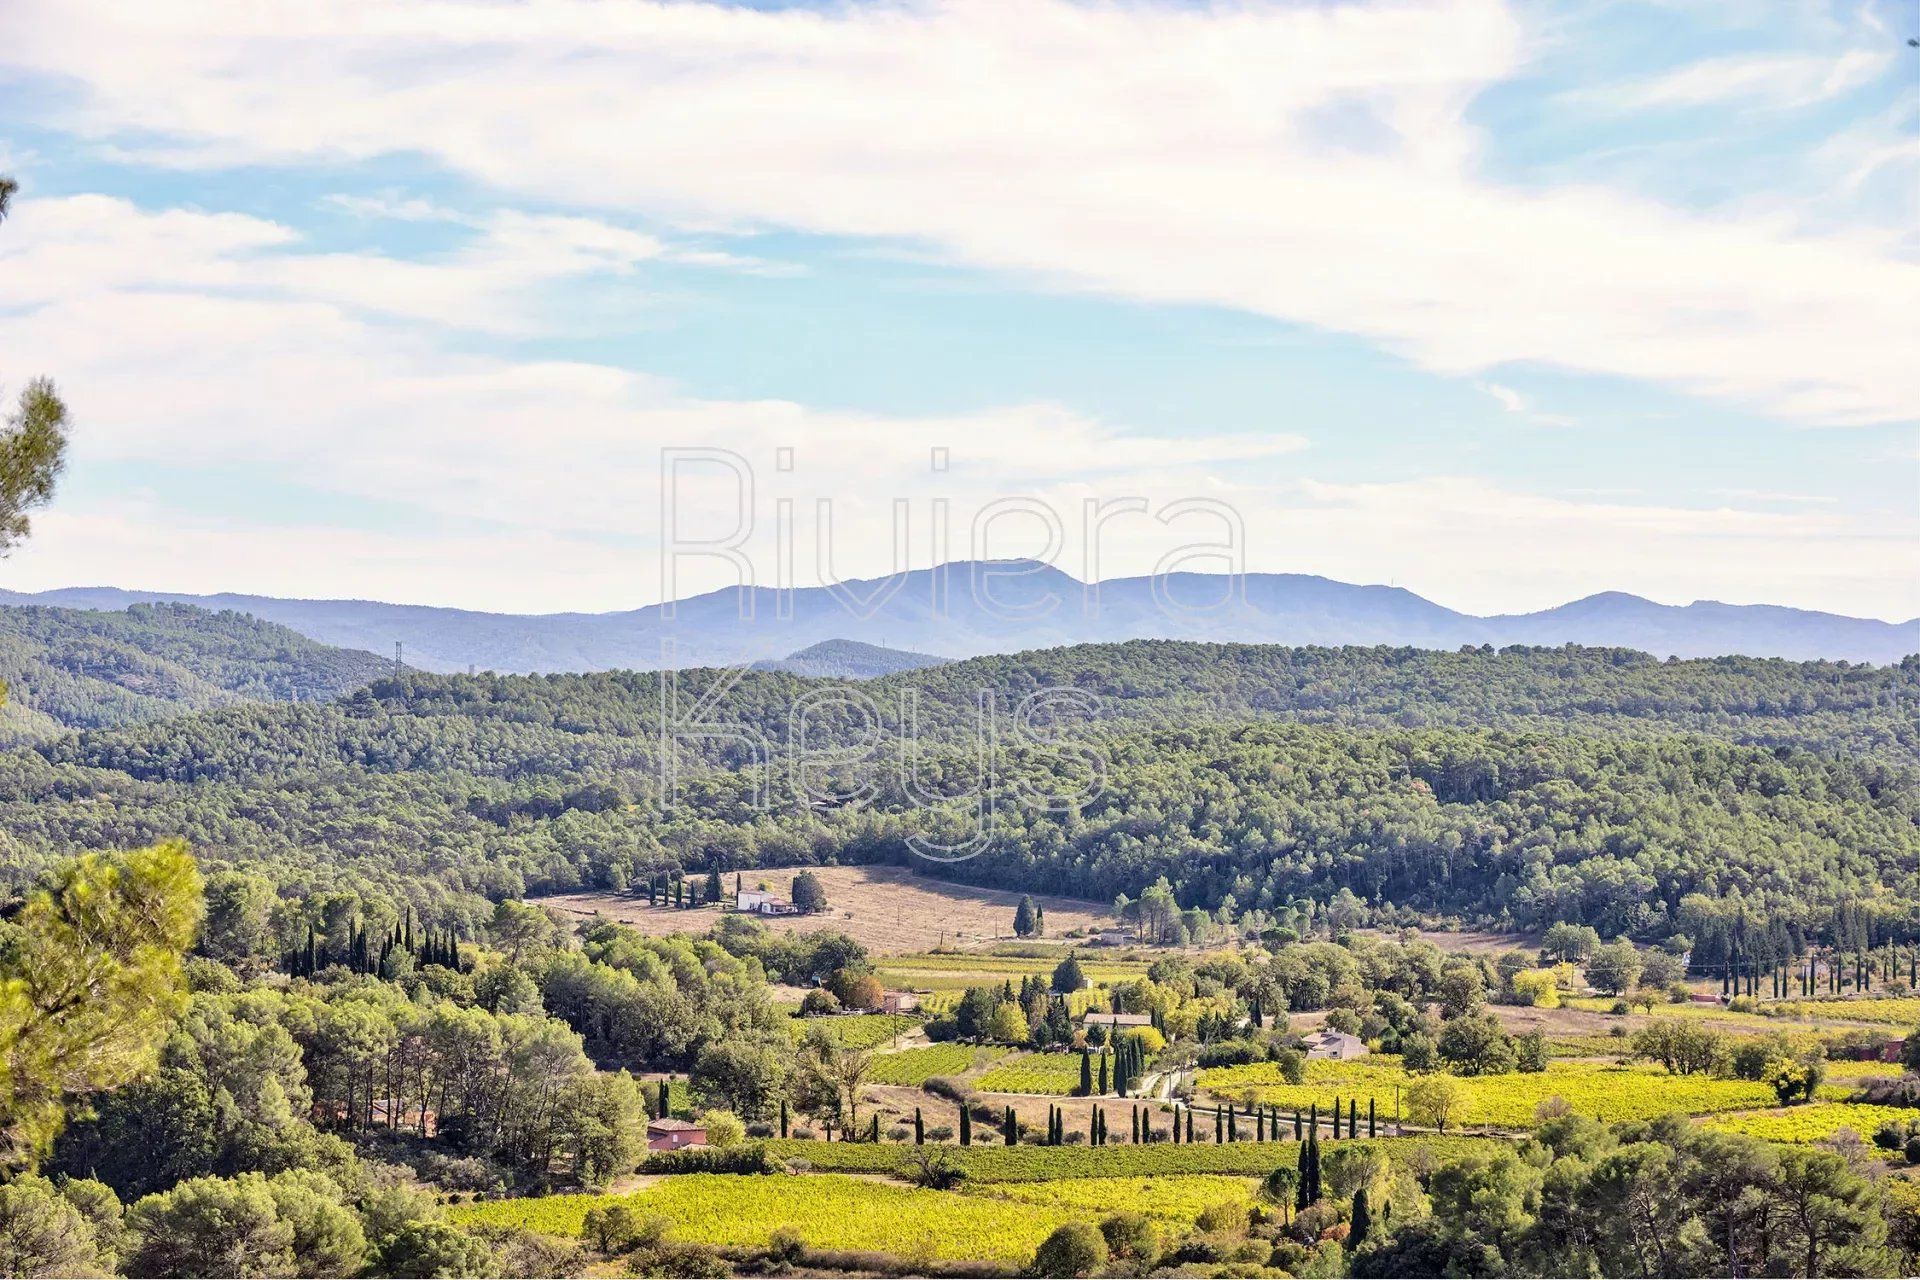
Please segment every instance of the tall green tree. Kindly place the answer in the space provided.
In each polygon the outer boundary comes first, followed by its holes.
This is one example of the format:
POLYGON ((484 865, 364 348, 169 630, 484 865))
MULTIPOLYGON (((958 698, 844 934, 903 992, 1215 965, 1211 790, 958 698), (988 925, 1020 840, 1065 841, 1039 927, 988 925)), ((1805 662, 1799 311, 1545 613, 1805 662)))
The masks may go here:
MULTIPOLYGON (((31 529, 27 513, 50 499, 64 462, 68 431, 67 409, 49 378, 36 377, 29 380, 19 394, 17 407, 0 415, 0 556, 27 537, 31 529)), ((5 221, 18 184, 8 175, 0 175, 0 223, 5 221)))
POLYGON ((193 940, 203 913, 200 874, 184 843, 173 842, 123 854, 87 854, 58 865, 0 932, 0 1163, 14 1167, 34 1165, 61 1129, 68 1101, 127 1083, 151 1068, 172 1021, 185 1005, 181 958, 193 940))

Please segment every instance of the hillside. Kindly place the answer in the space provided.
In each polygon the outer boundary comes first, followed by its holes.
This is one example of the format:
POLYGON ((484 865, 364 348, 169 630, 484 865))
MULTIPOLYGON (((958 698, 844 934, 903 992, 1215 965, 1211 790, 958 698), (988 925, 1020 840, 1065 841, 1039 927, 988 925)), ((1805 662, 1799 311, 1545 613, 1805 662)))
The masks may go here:
POLYGON ((72 729, 98 729, 134 725, 242 702, 324 702, 392 671, 391 663, 368 653, 331 648, 285 628, 246 615, 175 604, 138 604, 117 612, 37 607, 0 607, 0 676, 8 690, 7 706, 0 713, 0 737, 17 742, 72 729))
MULTIPOLYGON (((477 917, 487 897, 616 888, 663 869, 913 861, 913 843, 930 840, 966 854, 936 873, 977 884, 1108 900, 1168 876, 1185 904, 1393 901, 1385 920, 1444 915, 1531 927, 1566 918, 1618 933, 1675 916, 1690 893, 1717 900, 1738 887, 1742 911, 1817 917, 1854 898, 1920 911, 1920 785, 1910 701, 1920 664, 1888 669, 1744 660, 1666 664, 1617 649, 1442 653, 1384 649, 1301 650, 1135 642, 931 667, 860 685, 883 711, 916 692, 926 736, 905 774, 891 724, 865 755, 819 771, 810 796, 794 795, 782 756, 795 700, 834 683, 777 672, 745 672, 704 721, 748 736, 688 737, 676 803, 662 805, 658 676, 639 672, 543 677, 402 675, 330 704, 230 706, 155 725, 88 732, 0 755, 0 819, 15 876, 47 854, 182 834, 212 859, 235 858, 305 892, 357 887, 477 917), (1027 693, 1062 686, 1101 697, 1098 716, 1055 723, 1053 744, 1005 727, 1027 693), (972 793, 981 761, 967 733, 981 689, 1004 710, 986 829, 972 793), (1090 752, 1106 762, 1103 785, 1082 797, 1090 752), (757 734, 774 767, 762 774, 745 745, 757 734)), ((822 717, 815 743, 833 749, 871 737, 867 725, 822 717)), ((715 673, 678 676, 693 706, 715 673)))
POLYGON ((1113 579, 1092 588, 1059 570, 1033 563, 960 563, 883 579, 793 591, 788 601, 760 589, 749 612, 731 588, 679 601, 670 619, 659 606, 610 613, 527 616, 362 601, 293 600, 241 595, 194 596, 104 588, 71 588, 29 596, 0 592, 0 601, 117 609, 138 601, 166 600, 251 613, 328 644, 385 653, 401 641, 411 666, 443 671, 558 672, 657 668, 667 639, 685 666, 774 661, 823 642, 847 642, 961 657, 1081 644, 1161 639, 1302 646, 1381 645, 1452 649, 1465 645, 1594 645, 1632 648, 1664 657, 1752 656, 1892 663, 1920 650, 1920 620, 1893 623, 1790 608, 1699 603, 1672 607, 1621 593, 1607 593, 1536 613, 1481 617, 1449 609, 1399 587, 1349 584, 1302 574, 1247 574, 1237 597, 1224 577, 1194 574, 1113 579))
POLYGON ((896 650, 849 640, 836 639, 822 642, 777 660, 765 660, 752 664, 756 670, 782 671, 801 676, 864 680, 943 664, 950 660, 927 654, 896 650))

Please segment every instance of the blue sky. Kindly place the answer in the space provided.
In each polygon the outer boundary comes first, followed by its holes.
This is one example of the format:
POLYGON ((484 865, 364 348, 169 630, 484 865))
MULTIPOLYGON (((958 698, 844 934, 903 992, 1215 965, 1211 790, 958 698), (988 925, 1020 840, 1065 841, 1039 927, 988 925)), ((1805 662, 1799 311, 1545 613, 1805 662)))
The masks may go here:
MULTIPOLYGON (((1912 4, 1105 4, 979 0, 806 9, 566 0, 284 9, 156 2, 135 26, 107 3, 22 0, 0 13, 0 163, 24 188, 0 241, 0 381, 53 374, 79 424, 65 491, 0 577, 16 589, 82 584, 383 598, 512 610, 615 609, 781 567, 776 502, 792 502, 801 581, 927 562, 943 503, 952 554, 1038 551, 1048 511, 1069 572, 1140 573, 1231 526, 1240 565, 1404 585, 1451 606, 1486 612, 1544 607, 1593 590, 1795 604, 1899 619, 1920 613, 1920 269, 1914 216, 1920 163, 1920 21, 1912 4), (726 449, 754 472, 754 525, 734 556, 662 558, 661 449, 726 449), (1186 521, 1117 517, 1088 552, 1087 501, 1204 502, 1186 521), (969 538, 972 517, 1013 499, 1021 510, 969 538)), ((734 480, 715 465, 679 491, 683 536, 738 528, 734 480)))

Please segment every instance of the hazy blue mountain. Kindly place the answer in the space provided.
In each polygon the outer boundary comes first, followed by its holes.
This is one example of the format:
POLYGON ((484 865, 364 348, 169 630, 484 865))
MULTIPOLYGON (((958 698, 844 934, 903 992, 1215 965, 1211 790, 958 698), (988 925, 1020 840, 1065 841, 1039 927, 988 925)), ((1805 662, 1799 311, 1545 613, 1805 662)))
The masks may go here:
POLYGON ((7 687, 6 705, 0 709, 0 741, 19 741, 71 729, 121 727, 246 701, 327 701, 391 672, 392 664, 372 654, 327 646, 288 628, 240 612, 211 612, 185 604, 136 604, 121 612, 47 607, 0 607, 0 679, 7 687))
POLYGON ((1734 654, 1807 660, 1821 658, 1888 663, 1920 650, 1920 620, 1892 623, 1774 606, 1668 605, 1611 592, 1534 614, 1479 617, 1452 610, 1398 587, 1348 584, 1306 574, 1250 574, 1237 593, 1223 576, 1190 574, 1110 580, 1093 589, 1057 569, 1025 562, 962 562, 901 576, 791 592, 722 590, 666 605, 602 614, 512 615, 362 601, 310 601, 239 595, 197 596, 77 587, 30 596, 0 592, 0 601, 118 609, 136 601, 167 600, 249 612, 330 645, 389 654, 402 641, 408 665, 443 671, 551 672, 769 661, 833 640, 956 658, 1073 644, 1154 638, 1298 645, 1378 644, 1447 649, 1467 644, 1586 644, 1631 647, 1659 656, 1706 657, 1734 654))
POLYGON ((785 672, 803 676, 863 680, 944 664, 952 660, 932 655, 886 648, 853 640, 835 639, 810 646, 778 660, 762 660, 752 664, 756 670, 785 672))

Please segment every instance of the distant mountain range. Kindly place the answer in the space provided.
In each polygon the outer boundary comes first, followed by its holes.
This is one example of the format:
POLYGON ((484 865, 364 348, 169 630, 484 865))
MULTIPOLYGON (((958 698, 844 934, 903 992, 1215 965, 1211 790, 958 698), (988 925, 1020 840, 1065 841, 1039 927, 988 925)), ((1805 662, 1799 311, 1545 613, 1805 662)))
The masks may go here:
POLYGON ((1622 593, 1604 593, 1536 613, 1479 617, 1451 610, 1401 588, 1347 584, 1307 574, 1248 574, 1230 597, 1233 578, 1195 574, 1115 579, 1091 587, 1054 568, 1030 562, 960 562, 900 576, 790 592, 726 589, 666 605, 602 614, 517 615, 350 600, 298 600, 228 594, 204 596, 107 588, 69 588, 33 594, 0 592, 0 603, 119 609, 138 602, 177 602, 249 613, 330 645, 385 654, 401 642, 407 665, 442 671, 552 672, 782 661, 830 640, 952 659, 1072 644, 1154 638, 1298 645, 1376 644, 1447 649, 1468 645, 1605 645, 1639 649, 1661 657, 1749 656, 1891 663, 1920 650, 1920 620, 1893 623, 1790 608, 1701 602, 1673 607, 1622 593))

